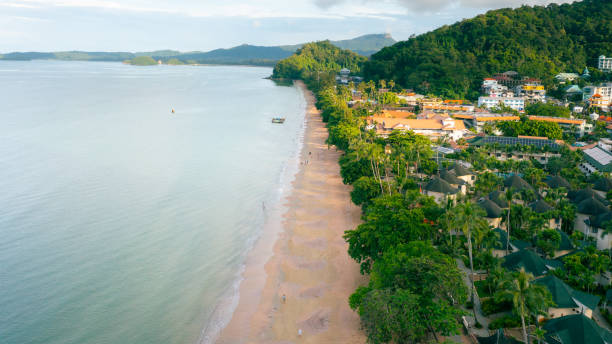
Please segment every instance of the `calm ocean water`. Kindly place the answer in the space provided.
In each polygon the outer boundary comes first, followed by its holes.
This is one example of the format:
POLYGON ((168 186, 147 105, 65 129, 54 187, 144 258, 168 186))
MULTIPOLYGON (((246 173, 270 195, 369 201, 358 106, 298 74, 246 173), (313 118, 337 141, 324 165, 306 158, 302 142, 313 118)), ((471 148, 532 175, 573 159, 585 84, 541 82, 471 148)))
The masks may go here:
POLYGON ((28 62, 0 62, 0 297, 0 344, 54 343, 198 343, 203 330, 221 321, 211 315, 221 299, 233 294, 244 259, 265 218, 263 201, 267 209, 279 200, 298 152, 305 107, 304 97, 296 87, 278 86, 264 78, 272 73, 269 68, 165 66, 135 67, 114 63, 32 61, 28 62), (280 114, 288 118, 284 125, 272 125, 270 119, 280 114))

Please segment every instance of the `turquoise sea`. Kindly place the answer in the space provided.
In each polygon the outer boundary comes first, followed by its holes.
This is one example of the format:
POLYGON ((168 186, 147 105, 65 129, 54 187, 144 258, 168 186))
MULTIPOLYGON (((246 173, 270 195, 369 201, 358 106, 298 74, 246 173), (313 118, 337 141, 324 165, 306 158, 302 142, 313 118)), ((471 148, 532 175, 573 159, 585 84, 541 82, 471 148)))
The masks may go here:
POLYGON ((27 62, 0 62, 0 293, 0 344, 141 343, 205 343, 223 325, 235 304, 240 272, 249 249, 260 232, 267 210, 276 205, 287 190, 300 145, 306 103, 301 91, 293 86, 280 86, 265 78, 272 73, 270 68, 206 66, 168 66, 136 67, 115 63, 35 61, 27 62), (271 118, 280 115, 288 118, 284 125, 271 124, 271 118))

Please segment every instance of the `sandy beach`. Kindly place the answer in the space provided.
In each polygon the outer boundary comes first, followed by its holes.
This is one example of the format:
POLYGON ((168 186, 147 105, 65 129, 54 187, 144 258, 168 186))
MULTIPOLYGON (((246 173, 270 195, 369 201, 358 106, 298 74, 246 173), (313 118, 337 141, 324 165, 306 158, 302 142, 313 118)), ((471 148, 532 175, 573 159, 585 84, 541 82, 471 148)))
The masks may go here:
POLYGON ((360 221, 360 209, 350 202, 350 187, 343 185, 339 172, 338 159, 341 153, 325 144, 328 133, 314 105, 313 96, 300 81, 297 86, 303 89, 307 104, 306 123, 300 168, 295 178, 291 194, 285 201, 283 221, 274 228, 266 228, 248 257, 240 289, 240 299, 232 318, 217 340, 218 344, 257 343, 365 343, 365 338, 359 328, 359 317, 348 307, 348 298, 357 286, 364 283, 357 264, 347 255, 347 245, 342 238, 343 232, 356 226, 360 221), (300 328, 303 335, 297 335, 300 328))

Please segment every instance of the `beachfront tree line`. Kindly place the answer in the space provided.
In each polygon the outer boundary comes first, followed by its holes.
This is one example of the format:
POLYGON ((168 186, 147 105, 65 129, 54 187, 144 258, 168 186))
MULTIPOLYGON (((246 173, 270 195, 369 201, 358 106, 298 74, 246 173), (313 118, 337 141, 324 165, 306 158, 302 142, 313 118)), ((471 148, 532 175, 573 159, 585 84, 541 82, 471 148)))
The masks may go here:
MULTIPOLYGON (((340 159, 341 173, 344 182, 353 186, 352 201, 363 208, 363 223, 345 233, 349 255, 358 262, 362 273, 370 276, 369 284, 358 288, 349 300, 350 306, 358 312, 370 343, 413 343, 459 333, 461 316, 474 312, 473 302, 476 286, 473 280, 465 284, 458 262, 462 262, 473 277, 476 270, 486 270, 489 277, 478 285, 489 290, 489 297, 482 303, 485 315, 502 312, 511 313, 492 322, 490 328, 521 327, 525 343, 542 335, 537 318, 554 305, 549 290, 533 282, 535 277, 524 270, 508 271, 501 267, 501 260, 494 257, 492 252, 501 240, 484 219, 484 211, 472 201, 499 189, 503 180, 489 171, 478 175, 473 192, 441 206, 421 192, 426 177, 449 167, 446 163, 437 163, 429 141, 425 137, 409 132, 394 132, 387 138, 377 137, 374 131, 365 130, 365 117, 374 109, 372 104, 359 108, 348 108, 344 87, 328 85, 317 89, 318 105, 329 128, 329 142, 346 151, 340 159)), ((551 257, 560 246, 561 239, 558 231, 547 228, 550 218, 562 218, 562 229, 571 234, 576 213, 575 206, 560 195, 566 190, 546 190, 544 200, 551 204, 553 210, 543 214, 533 211, 527 204, 536 200, 536 191, 508 189, 499 197, 509 205, 502 218, 510 234, 505 241, 508 248, 510 237, 532 243, 543 255, 551 257)), ((580 154, 564 150, 560 157, 553 157, 549 165, 543 166, 536 161, 499 161, 484 154, 492 147, 471 147, 453 157, 469 161, 479 170, 494 169, 502 173, 521 173, 539 192, 545 189, 544 177, 549 174, 565 176, 575 188, 585 187, 590 181, 575 169, 580 154)), ((589 292, 595 287, 595 278, 603 269, 598 265, 589 265, 588 254, 579 253, 563 260, 568 268, 554 273, 575 288, 589 292)), ((592 248, 588 251, 601 259, 601 265, 609 266, 610 258, 592 248)), ((586 238, 576 231, 571 237, 576 244, 586 238)))
MULTIPOLYGON (((359 314, 370 343, 413 343, 459 333, 461 326, 460 317, 469 313, 467 299, 473 300, 475 289, 473 281, 466 285, 456 259, 466 258, 465 264, 472 273, 477 269, 499 269, 500 262, 490 253, 497 239, 485 220, 483 210, 467 197, 441 207, 430 197, 423 195, 420 191, 424 184, 425 175, 435 174, 441 167, 436 163, 428 139, 410 132, 395 132, 385 139, 364 128, 364 120, 370 110, 368 106, 357 109, 348 109, 341 87, 328 86, 318 90, 318 105, 329 128, 329 142, 346 151, 340 160, 342 179, 353 186, 352 201, 363 208, 363 223, 345 233, 345 239, 349 244, 349 255, 358 262, 362 273, 371 276, 368 285, 358 288, 348 302, 359 314)), ((550 303, 549 291, 530 283, 534 277, 524 271, 510 272, 504 270, 493 289, 498 289, 497 304, 510 304, 518 324, 527 334, 527 329, 550 303)), ((500 182, 494 179, 492 187, 497 188, 500 182)), ((532 172, 536 179, 543 173, 532 172)), ((510 203, 517 198, 509 195, 510 203)), ((541 240, 548 245, 547 237, 541 240)))
MULTIPOLYGON (((542 332, 529 325, 538 325, 536 318, 553 305, 548 291, 541 286, 532 283, 534 276, 524 271, 506 271, 492 253, 500 239, 484 220, 483 210, 472 201, 498 189, 502 183, 497 174, 482 172, 469 195, 441 206, 421 191, 428 177, 449 166, 443 162, 438 164, 428 139, 410 132, 394 132, 387 138, 378 137, 374 132, 365 128, 365 117, 380 109, 372 101, 355 108, 347 106, 352 91, 347 87, 335 85, 334 77, 339 65, 328 61, 329 69, 299 73, 301 77, 316 95, 318 107, 329 130, 328 142, 345 152, 339 160, 343 182, 352 185, 351 200, 362 207, 363 223, 345 233, 349 255, 359 263, 362 274, 370 276, 369 283, 357 289, 349 299, 350 306, 359 313, 369 343, 408 343, 419 342, 459 333, 461 328, 461 316, 473 312, 473 295, 488 292, 490 297, 482 304, 484 315, 502 311, 510 313, 490 323, 490 328, 521 327, 524 339, 541 337, 542 332), (465 281, 460 266, 471 271, 486 270, 489 276, 483 281, 465 281)), ((575 207, 554 192, 548 192, 546 198, 554 208, 549 214, 537 214, 524 205, 535 198, 535 192, 510 190, 501 197, 510 205, 503 216, 513 239, 522 239, 533 242, 543 253, 548 254, 559 247, 559 239, 545 225, 552 216, 561 215, 564 228, 570 232, 576 213, 575 207)), ((548 174, 564 176, 575 189, 589 182, 575 167, 580 159, 579 153, 565 152, 544 167, 535 161, 499 161, 485 153, 502 147, 470 147, 451 157, 470 162, 477 171, 495 170, 501 173, 519 172, 537 188, 543 187, 543 177, 548 174)), ((596 273, 597 267, 589 266, 589 259, 572 258, 571 267, 558 276, 573 286, 586 291, 594 286, 593 281, 580 281, 586 270, 596 273)), ((378 95, 371 82, 366 82, 362 93, 369 99, 377 99, 378 95)), ((573 241, 586 239, 573 236, 573 241)), ((275 69, 275 76, 284 75, 275 69)))

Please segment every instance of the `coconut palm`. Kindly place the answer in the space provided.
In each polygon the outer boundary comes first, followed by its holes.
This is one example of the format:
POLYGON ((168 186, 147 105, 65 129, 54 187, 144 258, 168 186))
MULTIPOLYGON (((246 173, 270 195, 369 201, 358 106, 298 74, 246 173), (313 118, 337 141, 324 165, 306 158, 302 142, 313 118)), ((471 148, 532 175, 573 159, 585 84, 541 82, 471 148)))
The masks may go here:
POLYGON ((512 300, 513 306, 516 313, 520 316, 521 320, 522 330, 525 343, 529 343, 529 339, 527 331, 526 319, 533 315, 540 314, 549 308, 552 304, 550 293, 543 285, 532 284, 534 276, 522 269, 515 273, 511 277, 500 284, 500 296, 505 297, 512 300))
POLYGON ((511 187, 507 187, 503 195, 504 200, 506 201, 508 205, 506 226, 507 232, 506 254, 509 254, 510 240, 510 222, 511 208, 513 201, 516 197, 516 195, 513 188, 511 187))
MULTIPOLYGON (((467 238, 469 260, 470 262, 470 272, 471 292, 472 302, 474 302, 474 272, 473 261, 472 238, 472 233, 477 232, 482 232, 488 230, 489 227, 487 222, 484 218, 486 215, 483 209, 468 200, 463 203, 458 204, 454 209, 457 213, 456 214, 457 223, 460 224, 460 228, 467 238)), ((474 316, 476 319, 475 310, 474 310, 474 316)))

